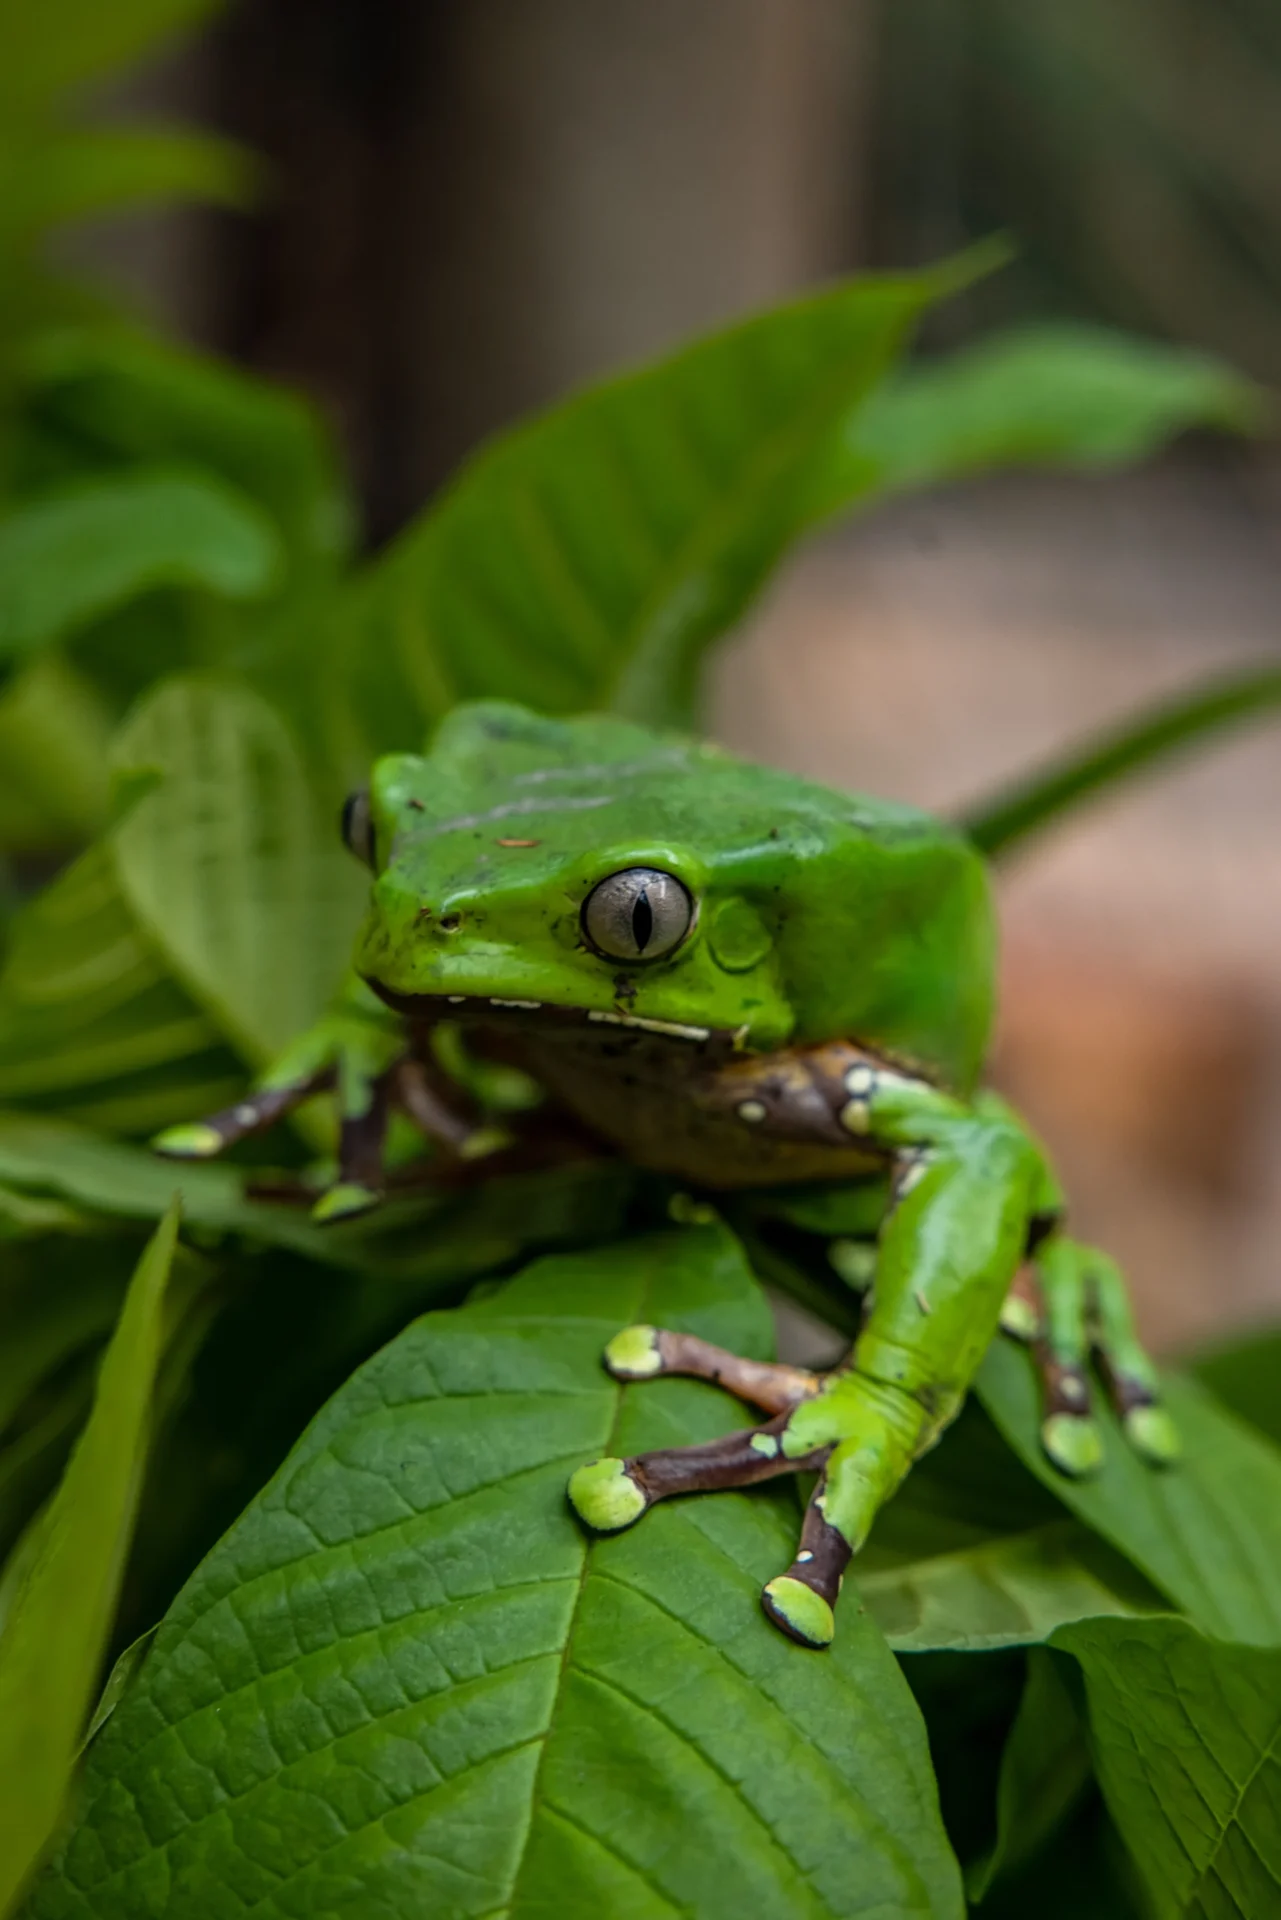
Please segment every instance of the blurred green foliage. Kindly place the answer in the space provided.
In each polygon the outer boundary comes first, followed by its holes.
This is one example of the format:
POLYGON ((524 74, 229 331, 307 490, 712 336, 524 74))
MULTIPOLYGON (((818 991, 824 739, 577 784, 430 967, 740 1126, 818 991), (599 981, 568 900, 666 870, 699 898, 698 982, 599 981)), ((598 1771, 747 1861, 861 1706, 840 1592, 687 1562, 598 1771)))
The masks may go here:
MULTIPOLYGON (((959 1914, 963 1882, 993 1905, 1086 1826, 1077 1881, 1116 1911, 1182 1912, 1187 1875, 1151 1804, 1172 1789, 1160 1703, 1115 1649, 1178 1669, 1189 1781, 1223 1744, 1212 1686, 1239 1687, 1259 1644, 1281 1644, 1272 1579, 1281 1458, 1204 1397, 1188 1401, 1187 1425, 1234 1495, 1216 1506, 1200 1469, 1169 1490, 1130 1471, 1121 1446, 1091 1493, 1042 1479, 1029 1375, 1013 1352, 989 1363, 981 1397, 887 1515, 865 1560, 867 1614, 851 1614, 831 1671, 690 1587, 698 1627, 669 1621, 647 1681, 620 1614, 691 1566, 691 1521, 668 1509, 627 1542, 587 1546, 563 1512, 563 1454, 592 1446, 583 1422, 653 1418, 595 1370, 601 1325, 637 1315, 636 1288, 669 1288, 664 1318, 764 1351, 770 1330, 758 1278, 728 1227, 670 1229, 666 1189, 613 1162, 451 1188, 428 1180, 369 1221, 321 1231, 296 1206, 316 1125, 272 1150, 288 1165, 163 1166, 140 1140, 227 1100, 322 1007, 341 973, 363 889, 333 830, 337 802, 377 752, 415 745, 456 699, 494 693, 560 712, 603 705, 655 722, 696 723, 702 661, 797 541, 830 516, 903 490, 1013 463, 1097 469, 1146 455, 1191 425, 1250 431, 1268 424, 1264 396, 1222 364, 1114 334, 1060 326, 997 336, 943 362, 903 358, 915 323, 982 264, 852 281, 753 319, 568 402, 483 449, 384 555, 357 556, 348 488, 323 423, 305 400, 141 331, 50 267, 45 242, 61 222, 176 193, 240 200, 253 174, 244 157, 190 132, 102 126, 81 93, 205 9, 194 0, 0 0, 0 833, 6 949, 0 979, 0 1609, 1 1781, 24 1846, 5 1848, 0 1908, 56 1825, 103 1649, 169 1622, 124 1662, 102 1704, 80 1822, 32 1913, 224 1915, 228 1886, 266 1913, 332 1913, 337 1898, 319 1863, 342 1827, 342 1911, 487 1910, 475 1888, 521 1913, 566 1892, 615 1912, 728 1912, 863 1912, 867 1885, 905 1912, 959 1914), (465 1571, 548 1557, 547 1582, 582 1586, 584 1613, 531 1619, 465 1571), (359 1609, 445 1567, 447 1593, 402 1609, 404 1658, 438 1664, 417 1692, 359 1609), (396 1489, 422 1433, 457 1471, 423 1533, 396 1489), (395 1381, 397 1416, 349 1486, 325 1435, 363 1432, 372 1379, 395 1381), (709 1715, 730 1698, 725 1740, 677 1724, 650 1683, 683 1662, 709 1715), (302 1773, 261 1773, 239 1826, 226 1813, 267 1721, 302 1773), (529 1635, 529 1668, 495 1705, 467 1661, 529 1635), (602 1727, 601 1663, 633 1697, 599 1779, 583 1763, 602 1727), (279 1593, 300 1596, 330 1623, 309 1647, 279 1641, 279 1593), (977 1698, 993 1765, 953 1797, 946 1754, 978 1739, 977 1698), (354 1757, 333 1695, 318 1718, 309 1687, 368 1686, 354 1757), (543 1478, 465 1484, 473 1462, 523 1449, 543 1478), (1127 1712, 1143 1732, 1143 1782, 1119 1766, 1113 1719, 1127 1712), (512 1406, 504 1352, 541 1369, 538 1406, 512 1406), (823 1821, 777 1798, 804 1753, 823 1821), (501 1742, 547 1749, 544 1804, 501 1742), (188 1724, 182 1817, 159 1811, 188 1724), (446 1764, 436 1734, 456 1709, 471 1741, 446 1764), (116 1786, 125 1778, 152 1825, 120 1818, 116 1786), (943 1822, 908 1674, 944 1788, 943 1822), (185 1224, 167 1296, 176 1186, 185 1224), (423 1352, 458 1372, 425 1386, 423 1352), (183 1580, 244 1510, 182 1600, 183 1580), (389 1338, 378 1376, 351 1372, 389 1338), (403 1824, 421 1797, 428 1838, 403 1824)), ((991 844, 1011 841, 1105 778, 1279 696, 1274 678, 1140 726, 989 810, 991 844)), ((711 1597, 734 1565, 752 1592, 792 1521, 783 1495, 704 1504, 711 1597)), ((673 1427, 711 1432, 729 1416, 707 1387, 665 1382, 673 1427)), ((840 1319, 829 1268, 792 1250, 767 1270, 840 1319)), ((1257 1845, 1255 1811, 1219 1800, 1212 1839, 1257 1845)))

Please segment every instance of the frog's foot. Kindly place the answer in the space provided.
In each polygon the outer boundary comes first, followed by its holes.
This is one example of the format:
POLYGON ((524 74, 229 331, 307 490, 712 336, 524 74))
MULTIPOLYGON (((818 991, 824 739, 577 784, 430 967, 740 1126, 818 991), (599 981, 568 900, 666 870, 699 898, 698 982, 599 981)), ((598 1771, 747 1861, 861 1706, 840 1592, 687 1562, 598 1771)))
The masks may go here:
POLYGON ((1130 1445, 1150 1464, 1169 1465, 1179 1456, 1179 1437, 1168 1412, 1160 1403, 1158 1372, 1138 1341, 1125 1282, 1115 1263, 1106 1254, 1057 1234, 1035 1256, 1035 1272, 1025 1266, 1012 1287, 1000 1317, 1003 1330, 1032 1347, 1043 1385, 1042 1443, 1049 1458, 1062 1471, 1078 1478, 1098 1470, 1103 1458, 1102 1436, 1091 1412, 1090 1360, 1095 1358, 1130 1445))
POLYGON ((600 1532, 615 1532, 635 1523, 650 1507, 671 1496, 749 1487, 788 1473, 818 1471, 820 1478, 806 1513, 798 1551, 791 1565, 764 1588, 761 1603, 768 1617, 793 1639, 811 1648, 825 1648, 833 1638, 835 1605, 850 1556, 863 1542, 879 1507, 898 1484, 921 1443, 926 1422, 922 1404, 911 1396, 844 1369, 825 1376, 743 1360, 691 1337, 633 1326, 610 1342, 606 1363, 617 1378, 641 1380, 679 1371, 718 1381, 763 1406, 781 1408, 770 1421, 711 1442, 620 1459, 602 1458, 576 1470, 568 1486, 570 1501, 586 1524, 600 1532))
MULTIPOLYGON (((675 1495, 751 1486, 795 1471, 822 1470, 832 1449, 827 1444, 799 1456, 785 1449, 790 1412, 786 1410, 764 1425, 698 1445, 657 1451, 627 1459, 603 1458, 578 1469, 569 1480, 569 1498, 582 1520, 595 1531, 612 1532, 630 1526, 659 1501, 675 1495)), ((761 1601, 770 1618, 792 1637, 812 1647, 825 1647, 833 1636, 833 1608, 851 1548, 825 1520, 812 1501, 797 1557, 786 1573, 768 1583, 761 1601)))

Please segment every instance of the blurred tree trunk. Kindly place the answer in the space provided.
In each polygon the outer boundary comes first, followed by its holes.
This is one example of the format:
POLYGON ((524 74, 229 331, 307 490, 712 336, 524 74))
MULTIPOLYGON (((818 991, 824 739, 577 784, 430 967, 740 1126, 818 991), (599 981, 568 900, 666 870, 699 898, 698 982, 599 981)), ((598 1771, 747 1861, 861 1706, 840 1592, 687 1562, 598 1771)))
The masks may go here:
POLYGON ((308 387, 332 409, 350 447, 373 538, 395 529, 479 437, 573 385, 844 266, 854 258, 861 0, 448 0, 242 0, 215 34, 212 56, 219 119, 268 158, 272 195, 259 220, 220 223, 218 291, 207 333, 242 359, 308 387))

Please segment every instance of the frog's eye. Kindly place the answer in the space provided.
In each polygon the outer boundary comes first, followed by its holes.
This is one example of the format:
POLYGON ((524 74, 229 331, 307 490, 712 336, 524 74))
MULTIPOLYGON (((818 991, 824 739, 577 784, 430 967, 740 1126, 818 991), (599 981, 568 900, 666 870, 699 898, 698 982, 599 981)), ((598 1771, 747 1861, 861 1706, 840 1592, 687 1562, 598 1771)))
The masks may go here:
POLYGON ((639 867, 618 872, 600 881, 585 901, 582 913, 583 932, 591 946, 603 957, 634 962, 656 960, 670 954, 687 934, 694 921, 694 904, 685 886, 672 875, 659 869, 639 867))
POLYGON ((368 788, 361 788, 350 794, 343 806, 341 818, 341 831, 346 846, 357 858, 372 869, 375 864, 375 835, 368 788))

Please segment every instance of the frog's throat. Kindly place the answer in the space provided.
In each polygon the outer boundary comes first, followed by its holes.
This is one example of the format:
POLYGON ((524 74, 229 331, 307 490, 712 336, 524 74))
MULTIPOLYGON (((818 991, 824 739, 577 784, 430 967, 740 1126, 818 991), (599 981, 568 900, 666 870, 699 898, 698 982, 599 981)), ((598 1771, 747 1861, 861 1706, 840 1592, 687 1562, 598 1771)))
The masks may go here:
POLYGON ((714 1045, 735 1050, 745 1046, 747 1028, 729 1029, 658 1020, 615 1009, 584 1008, 531 1000, 467 994, 407 994, 390 989, 371 976, 364 976, 368 987, 393 1010, 414 1022, 433 1023, 445 1020, 461 1020, 536 1029, 559 1025, 578 1028, 621 1027, 701 1046, 714 1045))

